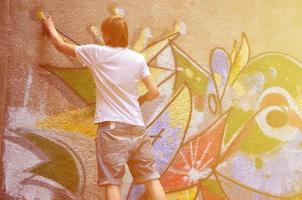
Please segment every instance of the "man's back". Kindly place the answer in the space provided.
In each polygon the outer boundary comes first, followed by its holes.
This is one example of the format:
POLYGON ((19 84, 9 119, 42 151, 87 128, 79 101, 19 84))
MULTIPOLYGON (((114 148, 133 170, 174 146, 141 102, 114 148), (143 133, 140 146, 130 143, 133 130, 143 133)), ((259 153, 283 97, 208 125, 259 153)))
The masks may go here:
POLYGON ((148 75, 150 74, 148 67, 144 58, 141 54, 135 52, 127 48, 95 45, 94 43, 89 45, 85 45, 77 46, 75 50, 78 58, 87 66, 91 69, 96 85, 96 110, 94 123, 98 123, 104 121, 115 121, 144 126, 144 123, 140 108, 138 101, 138 82, 148 75))

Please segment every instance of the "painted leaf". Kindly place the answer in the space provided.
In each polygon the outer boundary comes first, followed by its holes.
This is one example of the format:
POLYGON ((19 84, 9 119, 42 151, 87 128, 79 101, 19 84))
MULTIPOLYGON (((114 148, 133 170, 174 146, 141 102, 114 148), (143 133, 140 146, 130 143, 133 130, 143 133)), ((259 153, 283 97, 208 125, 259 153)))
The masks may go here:
POLYGON ((246 37, 244 33, 243 33, 241 37, 241 45, 235 58, 234 62, 232 63, 231 70, 229 76, 229 82, 232 83, 240 72, 246 65, 249 59, 249 53, 250 55, 248 43, 246 37))
POLYGON ((41 66, 44 68, 48 71, 50 72, 60 79, 66 84, 81 98, 88 104, 92 104, 95 103, 95 95, 96 97, 95 90, 95 83, 92 76, 91 72, 89 68, 65 68, 46 66, 41 66))
POLYGON ((78 188, 79 184, 79 175, 77 169, 76 163, 72 155, 64 148, 58 144, 40 136, 32 133, 29 133, 24 136, 33 143, 39 148, 42 149, 44 153, 49 157, 49 161, 39 165, 29 171, 33 173, 47 178, 57 182, 72 192, 76 192, 78 188))

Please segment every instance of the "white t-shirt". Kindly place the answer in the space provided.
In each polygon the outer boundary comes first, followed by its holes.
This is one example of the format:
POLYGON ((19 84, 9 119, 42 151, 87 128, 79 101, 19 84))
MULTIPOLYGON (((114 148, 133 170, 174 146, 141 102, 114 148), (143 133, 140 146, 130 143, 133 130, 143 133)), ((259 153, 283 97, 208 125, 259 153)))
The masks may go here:
POLYGON ((145 126, 138 100, 138 82, 150 74, 146 61, 143 55, 127 48, 118 47, 102 46, 94 44, 89 44, 87 45, 80 45, 75 48, 76 55, 80 62, 90 68, 96 84, 96 106, 94 123, 98 123, 104 121, 116 121, 136 125, 145 126))

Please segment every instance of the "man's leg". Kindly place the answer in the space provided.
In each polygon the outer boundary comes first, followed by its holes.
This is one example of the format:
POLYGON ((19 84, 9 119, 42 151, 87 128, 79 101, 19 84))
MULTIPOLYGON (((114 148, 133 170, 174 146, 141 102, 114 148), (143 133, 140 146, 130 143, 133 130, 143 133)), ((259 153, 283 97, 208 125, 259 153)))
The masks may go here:
POLYGON ((166 200, 166 196, 163 188, 159 180, 157 178, 156 180, 152 180, 148 181, 145 182, 145 185, 150 195, 152 200, 166 200))
POLYGON ((135 183, 144 183, 150 195, 152 200, 165 200, 166 196, 163 188, 159 180, 160 176, 156 169, 156 165, 155 161, 151 152, 152 146, 152 139, 148 136, 146 131, 146 127, 140 126, 134 126, 133 130, 131 131, 135 146, 133 147, 134 153, 129 157, 128 164, 130 170, 133 177, 135 183))
POLYGON ((120 186, 116 185, 109 185, 105 187, 107 200, 121 200, 120 191, 120 186))
POLYGON ((105 186, 106 199, 111 200, 121 200, 120 188, 124 174, 125 170, 125 165, 128 159, 128 140, 127 136, 130 134, 126 132, 128 131, 130 125, 116 124, 115 123, 115 127, 111 126, 111 123, 102 123, 98 129, 96 141, 96 151, 98 178, 98 186, 105 186))

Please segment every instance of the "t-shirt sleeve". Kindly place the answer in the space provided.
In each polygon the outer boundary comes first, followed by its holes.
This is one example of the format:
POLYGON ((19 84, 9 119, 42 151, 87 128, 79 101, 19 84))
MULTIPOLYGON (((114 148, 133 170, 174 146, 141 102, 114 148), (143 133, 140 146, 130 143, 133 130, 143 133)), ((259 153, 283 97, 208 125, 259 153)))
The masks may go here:
POLYGON ((94 44, 88 44, 86 45, 77 45, 75 48, 76 56, 77 58, 84 66, 91 67, 95 65, 100 62, 100 51, 99 51, 101 46, 94 44))
POLYGON ((151 74, 150 72, 147 64, 145 58, 143 58, 142 66, 139 76, 140 80, 144 79, 145 77, 151 74))

